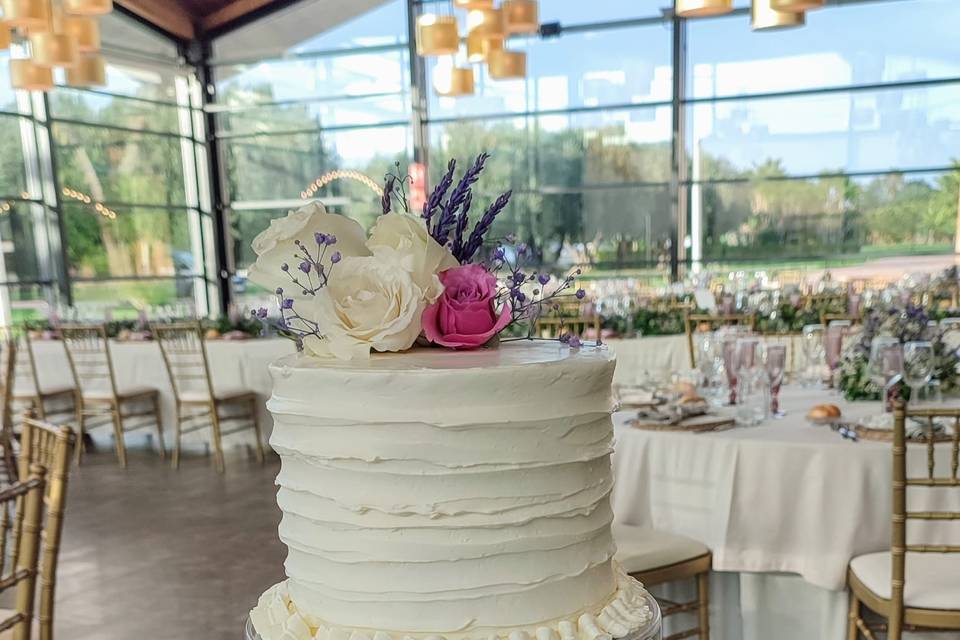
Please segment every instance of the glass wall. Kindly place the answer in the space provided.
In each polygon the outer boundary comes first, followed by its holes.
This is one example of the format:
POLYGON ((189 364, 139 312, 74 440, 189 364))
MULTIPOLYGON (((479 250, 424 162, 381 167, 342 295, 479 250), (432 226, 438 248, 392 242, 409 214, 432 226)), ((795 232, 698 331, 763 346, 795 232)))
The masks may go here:
POLYGON ((190 69, 181 64, 175 45, 122 17, 113 13, 103 20, 103 47, 107 62, 107 86, 92 91, 59 86, 45 95, 10 90, 7 53, 0 60, 0 125, 5 143, 0 176, 0 232, 4 258, 0 263, 0 324, 45 317, 72 305, 80 317, 130 317, 145 309, 153 316, 206 314, 218 292, 208 276, 212 272, 210 203, 198 85, 190 69))
POLYGON ((949 0, 895 0, 846 3, 809 14, 806 28, 767 34, 751 32, 747 15, 688 22, 685 111, 687 152, 690 159, 690 257, 695 261, 779 263, 786 259, 814 259, 827 264, 863 263, 888 256, 932 254, 946 257, 901 260, 904 270, 952 263, 957 224, 960 147, 960 66, 948 25, 960 22, 960 5, 949 0))
MULTIPOLYGON (((953 261, 960 180, 960 67, 949 26, 960 21, 960 6, 951 0, 838 0, 809 15, 805 29, 771 32, 751 32, 748 0, 736 0, 734 14, 716 18, 674 21, 669 0, 606 0, 596 3, 540 0, 541 23, 559 23, 558 36, 511 37, 508 47, 528 52, 528 74, 523 80, 494 81, 477 65, 475 96, 444 99, 428 86, 422 155, 428 159, 428 187, 437 181, 451 156, 464 167, 481 151, 493 153, 478 195, 489 200, 508 188, 515 194, 496 231, 525 241, 545 263, 560 268, 577 263, 590 265, 592 275, 623 274, 660 280, 669 277, 673 253, 680 269, 850 265, 897 257, 904 270, 938 268, 953 261)), ((217 136, 222 162, 237 294, 250 293, 243 276, 253 258, 248 243, 272 218, 313 197, 368 224, 377 211, 376 184, 393 162, 407 163, 412 156, 411 100, 406 1, 368 0, 321 12, 316 0, 307 0, 216 41, 217 136)), ((428 84, 455 63, 451 57, 425 60, 428 84)), ((450 12, 446 0, 413 1, 417 12, 450 12)))
POLYGON ((383 175, 399 162, 404 171, 413 154, 406 1, 372 2, 368 0, 332 8, 328 2, 308 0, 216 41, 214 49, 215 101, 209 108, 216 114, 216 138, 223 170, 223 197, 227 215, 235 299, 250 304, 268 294, 246 281, 245 272, 255 258, 250 248, 251 240, 275 218, 310 200, 319 199, 331 210, 346 213, 368 227, 378 212, 383 175))

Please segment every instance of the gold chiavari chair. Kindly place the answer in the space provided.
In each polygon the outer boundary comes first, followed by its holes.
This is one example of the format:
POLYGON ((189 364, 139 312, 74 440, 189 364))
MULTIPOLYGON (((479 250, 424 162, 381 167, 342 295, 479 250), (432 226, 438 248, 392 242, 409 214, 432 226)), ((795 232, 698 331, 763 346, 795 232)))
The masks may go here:
POLYGON ((258 414, 258 400, 255 393, 246 390, 230 391, 219 391, 215 389, 211 376, 203 331, 199 323, 175 323, 164 325, 153 325, 152 331, 160 346, 176 400, 176 429, 174 441, 173 464, 176 469, 179 465, 182 434, 211 427, 215 467, 219 473, 225 472, 222 444, 222 437, 247 429, 253 429, 256 439, 255 450, 258 461, 262 464, 265 460, 258 414), (240 426, 227 431, 222 430, 225 422, 241 422, 240 426), (240 413, 230 413, 223 410, 231 408, 240 413))
POLYGON ((141 422, 131 426, 128 421, 132 418, 153 417, 158 440, 160 457, 165 458, 159 394, 158 390, 146 387, 118 388, 105 325, 63 325, 60 329, 73 376, 77 383, 75 403, 76 417, 80 445, 76 449, 76 461, 80 463, 83 449, 82 440, 90 419, 108 416, 109 422, 91 426, 113 425, 116 453, 120 466, 126 467, 127 461, 125 438, 127 432, 149 427, 151 422, 141 422))
POLYGON ((3 449, 3 458, 7 480, 12 481, 17 478, 17 469, 14 448, 15 434, 14 436, 12 413, 14 373, 16 362, 16 342, 12 340, 0 341, 0 374, 2 378, 0 382, 0 402, 2 402, 2 410, 0 430, 0 445, 3 449))
POLYGON ((853 325, 860 324, 862 321, 862 316, 857 315, 838 313, 830 313, 822 312, 820 315, 820 321, 824 328, 829 327, 830 323, 836 321, 845 321, 849 322, 853 325))
POLYGON ((41 465, 47 472, 47 481, 43 496, 44 512, 42 543, 39 568, 39 604, 37 617, 40 629, 40 640, 52 640, 56 582, 60 545, 62 535, 71 451, 77 442, 73 430, 66 426, 56 426, 37 420, 29 413, 24 417, 21 435, 20 470, 21 477, 25 477, 32 465, 41 465))
POLYGON ((16 343, 16 362, 14 373, 13 402, 28 409, 34 409, 42 419, 46 419, 53 413, 52 408, 57 408, 61 404, 60 411, 72 413, 75 409, 74 404, 76 389, 75 385, 42 385, 37 369, 33 343, 28 330, 7 330, 3 331, 4 337, 16 343))
POLYGON ((567 333, 583 338, 591 327, 595 331, 594 335, 600 337, 600 318, 597 313, 589 316, 584 313, 584 306, 579 303, 575 304, 561 305, 559 309, 551 313, 546 313, 537 319, 536 328, 536 333, 539 337, 548 338, 558 338, 567 333))
POLYGON ((616 559, 626 572, 648 587, 688 579, 695 579, 697 594, 692 601, 680 603, 670 601, 657 597, 661 607, 661 614, 664 618, 681 613, 697 612, 697 627, 677 632, 662 640, 677 640, 697 636, 702 640, 709 640, 709 577, 712 566, 712 553, 705 545, 686 537, 647 528, 614 524, 612 531, 617 547, 616 559))
POLYGON ((848 571, 848 583, 851 593, 848 630, 848 640, 856 640, 860 634, 869 640, 877 640, 873 629, 861 616, 862 605, 887 620, 885 627, 888 640, 900 640, 904 630, 923 628, 942 630, 960 630, 960 544, 912 544, 907 541, 908 521, 949 522, 960 523, 960 511, 913 511, 908 509, 908 488, 917 491, 925 488, 942 496, 960 497, 960 409, 908 409, 901 400, 894 407, 892 537, 890 551, 858 556, 851 561, 848 571), (907 471, 907 451, 906 422, 908 418, 925 419, 924 437, 927 456, 927 474, 922 477, 909 477, 907 471), (950 470, 948 475, 936 474, 936 441, 934 422, 937 418, 951 420, 954 435, 947 444, 950 448, 950 470))
POLYGON ((13 640, 30 640, 33 621, 43 507, 42 503, 45 484, 45 468, 40 465, 31 465, 23 475, 24 480, 0 491, 0 593, 16 587, 14 610, 0 610, 0 637, 9 637, 13 640))
POLYGON ((751 314, 734 314, 720 315, 687 313, 684 317, 684 322, 690 363, 691 367, 697 367, 696 362, 694 342, 694 332, 704 326, 709 327, 710 330, 715 330, 720 327, 730 325, 746 326, 753 331, 755 324, 755 316, 751 314))

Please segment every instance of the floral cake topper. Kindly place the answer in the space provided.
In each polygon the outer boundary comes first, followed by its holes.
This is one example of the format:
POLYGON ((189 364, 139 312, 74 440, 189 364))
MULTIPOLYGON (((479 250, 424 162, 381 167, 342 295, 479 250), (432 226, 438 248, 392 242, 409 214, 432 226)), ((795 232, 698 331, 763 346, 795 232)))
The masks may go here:
MULTIPOLYGON (((371 351, 392 352, 408 350, 418 342, 453 349, 472 349, 493 343, 509 326, 526 323, 525 339, 533 339, 537 321, 546 314, 559 311, 562 298, 584 299, 584 290, 574 288, 579 269, 559 281, 545 273, 523 271, 530 252, 523 244, 507 249, 503 241, 488 240, 496 217, 508 206, 512 192, 508 191, 486 206, 471 227, 472 190, 490 156, 482 152, 454 186, 456 163, 453 159, 420 213, 411 211, 405 187, 408 177, 394 173, 386 174, 381 213, 367 236, 359 223, 343 215, 328 213, 321 203, 311 203, 276 220, 251 243, 258 258, 249 273, 250 280, 275 292, 279 309, 278 332, 296 341, 298 349, 320 357, 344 359, 367 358, 371 351)), ((559 340, 575 348, 582 346, 579 337, 564 331, 562 320, 559 340)), ((266 323, 269 311, 262 307, 251 314, 266 323)))

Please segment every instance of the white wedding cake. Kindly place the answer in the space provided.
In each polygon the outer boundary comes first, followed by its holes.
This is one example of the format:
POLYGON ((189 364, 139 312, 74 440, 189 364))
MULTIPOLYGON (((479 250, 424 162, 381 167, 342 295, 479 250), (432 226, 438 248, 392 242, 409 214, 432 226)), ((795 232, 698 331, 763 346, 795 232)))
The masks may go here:
POLYGON ((270 366, 275 388, 268 406, 276 421, 270 443, 283 459, 277 500, 284 514, 278 532, 289 550, 285 566, 288 579, 265 592, 250 617, 262 640, 378 640, 427 639, 591 640, 627 637, 648 624, 654 614, 644 589, 614 565, 610 523, 613 355, 604 349, 573 349, 558 342, 518 342, 475 351, 416 349, 400 354, 372 354, 370 359, 342 360, 289 356, 270 366))

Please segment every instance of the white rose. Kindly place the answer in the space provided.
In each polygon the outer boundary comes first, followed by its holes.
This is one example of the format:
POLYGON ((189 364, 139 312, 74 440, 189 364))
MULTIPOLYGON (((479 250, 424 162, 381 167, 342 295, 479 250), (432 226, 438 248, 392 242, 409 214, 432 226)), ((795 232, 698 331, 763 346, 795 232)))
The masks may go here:
POLYGON ((376 257, 348 257, 338 264, 327 287, 320 290, 310 304, 313 317, 324 337, 310 336, 304 337, 304 347, 315 355, 342 359, 367 358, 371 349, 379 351, 402 351, 411 347, 421 332, 421 316, 426 305, 422 291, 414 282, 408 272, 376 257))
POLYGON ((372 230, 367 245, 374 255, 388 261, 393 261, 410 274, 414 282, 423 292, 428 303, 434 303, 443 290, 437 274, 442 271, 460 265, 447 248, 441 245, 430 235, 424 220, 416 215, 394 212, 379 217, 372 230))
MULTIPOLYGON (((302 293, 292 282, 290 276, 281 269, 287 263, 291 274, 306 282, 305 274, 298 272, 299 260, 293 256, 299 251, 293 242, 299 239, 315 256, 318 249, 314 234, 319 233, 336 236, 336 243, 328 248, 327 257, 338 251, 343 256, 368 256, 371 252, 366 248, 364 230, 356 221, 341 215, 327 213, 321 203, 312 203, 292 212, 285 217, 271 220, 270 226, 253 240, 252 247, 258 256, 256 263, 249 269, 248 276, 251 281, 272 291, 279 287, 293 297, 300 297, 302 293)), ((327 259, 325 266, 330 266, 327 259)))

